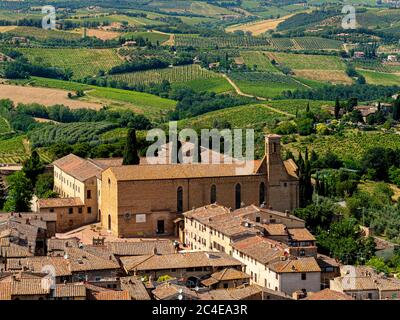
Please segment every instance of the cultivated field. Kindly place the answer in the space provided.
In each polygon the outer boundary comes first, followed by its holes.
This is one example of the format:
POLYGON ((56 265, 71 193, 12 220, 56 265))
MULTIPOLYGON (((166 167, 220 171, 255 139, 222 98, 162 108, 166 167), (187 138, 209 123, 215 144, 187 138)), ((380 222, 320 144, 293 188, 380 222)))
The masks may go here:
POLYGON ((0 99, 8 99, 13 100, 15 104, 22 103, 26 104, 31 103, 39 103, 47 106, 51 106, 57 104, 62 104, 69 107, 74 109, 81 108, 100 109, 103 105, 96 103, 83 101, 72 99, 67 98, 68 91, 57 89, 43 88, 24 86, 20 86, 0 84, 0 99))
POLYGON ((383 85, 388 85, 386 86, 395 85, 400 85, 400 73, 394 74, 396 73, 385 73, 373 71, 359 70, 357 71, 364 76, 368 84, 383 85))
POLYGON ((72 70, 73 74, 73 79, 79 79, 88 76, 96 76, 100 70, 107 71, 113 67, 122 63, 121 59, 118 55, 115 49, 64 49, 66 48, 59 49, 37 48, 22 48, 18 50, 31 61, 36 63, 48 65, 72 70))
POLYGON ((277 26, 288 18, 292 16, 293 15, 290 15, 276 19, 269 19, 255 22, 251 23, 237 25, 231 26, 227 28, 226 29, 227 32, 234 32, 238 30, 246 32, 250 32, 251 34, 255 36, 260 35, 268 31, 269 30, 275 30, 277 26))
POLYGON ((313 69, 309 70, 304 69, 300 70, 295 70, 295 75, 303 78, 316 81, 327 82, 334 84, 352 84, 353 80, 343 71, 339 70, 317 70, 313 69))
POLYGON ((116 80, 125 82, 130 85, 143 84, 156 83, 160 83, 165 80, 169 81, 170 83, 181 82, 185 82, 200 79, 209 79, 213 78, 222 77, 220 75, 208 70, 201 68, 197 65, 187 65, 183 66, 178 66, 171 68, 159 69, 155 70, 151 70, 120 74, 109 76, 108 78, 116 80))
MULTIPOLYGON (((120 35, 121 37, 121 33, 112 31, 108 31, 99 29, 87 29, 86 31, 86 35, 90 37, 95 37, 102 40, 111 40, 119 37, 120 35)), ((79 31, 83 33, 83 30, 81 30, 79 31)))
POLYGON ((0 33, 2 33, 10 31, 15 29, 17 27, 15 26, 0 26, 0 33))
POLYGON ((268 58, 264 52, 258 51, 242 51, 240 54, 243 59, 245 64, 249 67, 253 68, 256 67, 256 70, 261 71, 279 72, 271 63, 271 62, 268 58))

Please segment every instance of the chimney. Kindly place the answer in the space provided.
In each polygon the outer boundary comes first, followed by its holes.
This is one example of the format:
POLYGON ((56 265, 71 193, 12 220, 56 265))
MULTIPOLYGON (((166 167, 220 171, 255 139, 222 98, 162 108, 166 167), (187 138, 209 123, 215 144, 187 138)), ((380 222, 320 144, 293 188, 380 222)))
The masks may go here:
POLYGON ((285 213, 286 217, 289 217, 290 212, 288 211, 290 210, 285 210, 285 213))
POLYGON ((153 254, 155 255, 159 254, 157 252, 157 248, 155 245, 153 249, 153 254))

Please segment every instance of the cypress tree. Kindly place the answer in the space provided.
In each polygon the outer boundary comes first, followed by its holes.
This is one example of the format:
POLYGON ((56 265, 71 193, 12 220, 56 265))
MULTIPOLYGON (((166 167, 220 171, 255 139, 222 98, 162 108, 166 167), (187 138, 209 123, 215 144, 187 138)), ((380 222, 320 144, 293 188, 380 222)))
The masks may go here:
POLYGON ((129 129, 125 146, 123 158, 123 165, 137 165, 140 163, 140 159, 138 155, 137 141, 136 137, 136 133, 135 129, 129 129))
POLYGON ((340 102, 338 97, 336 97, 335 105, 334 110, 334 114, 336 119, 339 119, 340 109, 340 102))
POLYGON ((399 120, 400 118, 400 97, 398 97, 395 101, 393 107, 393 119, 395 120, 399 120))

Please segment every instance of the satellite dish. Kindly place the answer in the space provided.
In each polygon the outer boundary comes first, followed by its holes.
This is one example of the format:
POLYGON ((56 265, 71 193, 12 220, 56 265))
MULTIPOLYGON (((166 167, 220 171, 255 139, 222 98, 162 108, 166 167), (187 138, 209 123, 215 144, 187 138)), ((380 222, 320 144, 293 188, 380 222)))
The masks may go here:
POLYGON ((197 292, 199 291, 199 287, 197 286, 193 289, 197 292))
POLYGON ((64 259, 68 259, 68 254, 65 254, 64 257, 64 259))
POLYGON ((178 300, 183 300, 183 296, 181 294, 178 296, 178 300))

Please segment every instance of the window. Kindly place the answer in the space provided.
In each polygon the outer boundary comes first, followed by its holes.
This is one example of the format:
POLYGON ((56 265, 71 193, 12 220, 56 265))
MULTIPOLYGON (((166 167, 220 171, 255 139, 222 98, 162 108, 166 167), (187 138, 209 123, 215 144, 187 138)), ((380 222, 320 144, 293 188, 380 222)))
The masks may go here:
POLYGON ((182 187, 178 187, 177 192, 177 211, 178 213, 182 213, 183 211, 183 189, 182 187))
POLYGON ((73 214, 73 208, 69 208, 68 211, 69 214, 73 214))
POLYGON ((217 192, 216 185, 212 185, 211 187, 210 196, 210 203, 216 203, 217 199, 217 192))
POLYGON ((301 280, 306 280, 307 276, 306 278, 306 273, 302 273, 301 276, 301 280))
POLYGON ((87 199, 91 199, 91 190, 87 190, 87 199))
POLYGON ((50 208, 49 210, 52 214, 54 212, 54 208, 50 208))
POLYGON ((91 207, 87 207, 87 213, 90 214, 92 213, 92 208, 91 207))
POLYGON ((259 188, 259 204, 261 205, 265 203, 265 183, 263 182, 261 182, 259 188))
POLYGON ((111 215, 108 215, 108 230, 111 230, 111 215))
POLYGON ((261 222, 261 218, 260 217, 256 217, 256 222, 259 223, 261 222))
POLYGON ((80 213, 81 215, 82 211, 82 207, 79 207, 78 209, 78 213, 80 213))
POLYGON ((241 206, 241 186, 238 182, 238 184, 236 184, 235 189, 235 209, 239 209, 241 206))
POLYGON ((228 288, 228 284, 226 283, 223 285, 224 289, 227 289, 228 288))

